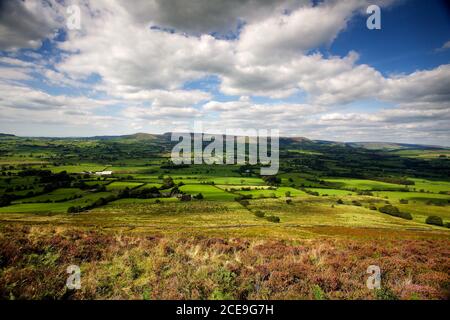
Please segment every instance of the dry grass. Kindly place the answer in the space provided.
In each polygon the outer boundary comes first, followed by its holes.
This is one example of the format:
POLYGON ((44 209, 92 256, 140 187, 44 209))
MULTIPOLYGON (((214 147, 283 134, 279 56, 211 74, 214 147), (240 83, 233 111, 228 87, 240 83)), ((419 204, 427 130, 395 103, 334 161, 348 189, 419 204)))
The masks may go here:
POLYGON ((292 242, 276 240, 271 241, 252 238, 209 237, 203 236, 172 236, 126 235, 101 232, 72 227, 65 227, 2 225, 0 229, 0 299, 7 299, 449 299, 450 248, 448 239, 388 240, 315 239, 292 242), (80 265, 82 272, 82 289, 74 291, 65 288, 67 266, 73 264, 80 265), (380 266, 382 273, 382 289, 374 291, 366 288, 367 267, 374 264, 380 266))

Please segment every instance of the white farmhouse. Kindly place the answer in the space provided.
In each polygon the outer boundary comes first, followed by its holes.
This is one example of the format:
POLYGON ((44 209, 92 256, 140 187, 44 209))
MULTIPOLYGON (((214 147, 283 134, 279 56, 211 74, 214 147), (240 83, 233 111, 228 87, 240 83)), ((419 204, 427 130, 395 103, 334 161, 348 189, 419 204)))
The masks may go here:
POLYGON ((105 176, 112 175, 113 172, 111 171, 102 171, 98 172, 95 172, 95 175, 101 176, 105 176))

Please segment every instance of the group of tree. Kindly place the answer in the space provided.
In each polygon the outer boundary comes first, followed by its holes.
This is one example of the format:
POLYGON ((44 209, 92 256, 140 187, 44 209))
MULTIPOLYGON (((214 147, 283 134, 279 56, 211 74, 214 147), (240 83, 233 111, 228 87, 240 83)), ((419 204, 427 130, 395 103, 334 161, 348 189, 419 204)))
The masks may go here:
POLYGON ((281 184, 281 178, 271 175, 273 176, 262 176, 262 178, 267 185, 273 186, 277 186, 281 184))
POLYGON ((409 220, 412 220, 413 218, 411 214, 407 212, 401 212, 397 207, 390 205, 386 205, 381 207, 378 209, 381 213, 384 213, 393 216, 409 220))

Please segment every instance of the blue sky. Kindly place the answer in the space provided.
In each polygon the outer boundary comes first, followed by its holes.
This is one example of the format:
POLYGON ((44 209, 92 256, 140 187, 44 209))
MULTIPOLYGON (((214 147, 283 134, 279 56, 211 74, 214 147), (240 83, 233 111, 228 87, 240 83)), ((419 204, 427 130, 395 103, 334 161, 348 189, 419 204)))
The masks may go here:
POLYGON ((305 136, 310 138, 345 141, 382 141, 450 145, 450 12, 443 1, 398 0, 376 1, 352 0, 338 2, 325 0, 313 3, 306 0, 267 1, 257 7, 253 2, 227 1, 206 5, 206 0, 174 1, 170 6, 159 0, 152 2, 137 0, 132 7, 124 0, 73 1, 79 10, 79 28, 68 28, 69 16, 64 1, 45 0, 20 2, 7 0, 0 17, 0 132, 31 136, 78 136, 126 134, 140 131, 157 133, 192 129, 194 122, 202 121, 206 132, 224 132, 229 129, 279 129, 283 135, 305 136), (381 7, 381 30, 367 30, 365 8, 374 3, 381 7))
POLYGON ((409 73, 422 69, 434 68, 442 64, 447 64, 450 60, 450 50, 436 52, 436 49, 441 47, 450 37, 450 11, 447 11, 444 1, 430 1, 412 0, 401 2, 387 9, 382 11, 382 29, 370 31, 365 27, 365 16, 358 16, 353 19, 346 31, 342 32, 330 48, 331 53, 342 55, 351 50, 359 52, 361 56, 360 62, 369 64, 387 75, 393 73, 409 73))

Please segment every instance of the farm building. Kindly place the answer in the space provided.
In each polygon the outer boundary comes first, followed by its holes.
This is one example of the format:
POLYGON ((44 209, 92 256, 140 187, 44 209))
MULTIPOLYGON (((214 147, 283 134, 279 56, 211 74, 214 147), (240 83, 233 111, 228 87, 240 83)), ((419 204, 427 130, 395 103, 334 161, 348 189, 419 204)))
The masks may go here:
POLYGON ((101 176, 112 175, 113 172, 111 171, 101 171, 99 172, 95 172, 95 175, 101 176))

